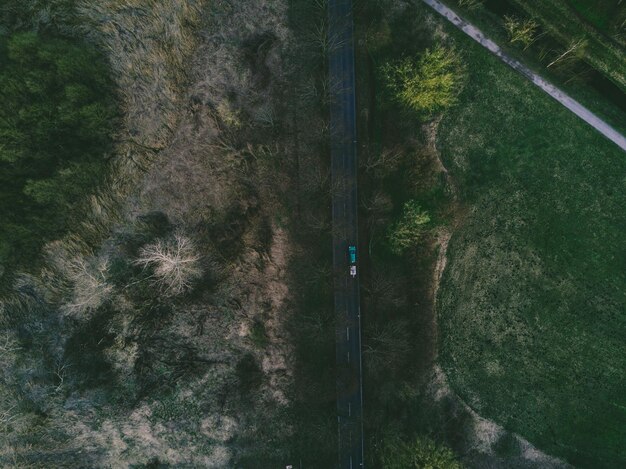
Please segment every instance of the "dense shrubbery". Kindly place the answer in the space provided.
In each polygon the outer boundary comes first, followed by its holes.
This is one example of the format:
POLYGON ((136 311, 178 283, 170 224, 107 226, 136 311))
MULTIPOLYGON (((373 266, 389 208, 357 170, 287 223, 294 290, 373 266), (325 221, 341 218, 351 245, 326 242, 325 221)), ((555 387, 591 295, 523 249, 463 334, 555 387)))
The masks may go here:
POLYGON ((104 156, 110 144, 116 109, 105 63, 95 49, 66 39, 45 37, 32 32, 22 32, 0 38, 0 182, 0 263, 11 266, 27 263, 33 259, 44 241, 63 232, 70 218, 80 204, 81 196, 94 187, 100 179, 105 165, 104 156))

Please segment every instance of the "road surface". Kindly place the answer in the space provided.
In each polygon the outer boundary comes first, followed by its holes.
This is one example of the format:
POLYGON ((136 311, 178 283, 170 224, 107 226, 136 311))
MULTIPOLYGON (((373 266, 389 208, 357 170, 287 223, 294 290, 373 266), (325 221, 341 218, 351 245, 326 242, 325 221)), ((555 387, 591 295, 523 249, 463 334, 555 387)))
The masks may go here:
MULTIPOLYGON (((332 205, 333 229, 334 302, 336 319, 337 406, 339 439, 339 465, 342 469, 363 468, 362 392, 361 337, 359 289, 359 277, 352 278, 349 273, 348 245, 358 246, 357 227, 357 172, 355 82, 352 0, 329 0, 328 6, 329 28, 328 32, 329 48, 329 81, 331 93, 330 121, 332 183, 333 190, 332 205)), ((359 253, 357 248, 357 263, 359 253)))
POLYGON ((518 61, 506 54, 498 45, 488 38, 477 28, 460 17, 453 11, 437 0, 422 0, 459 29, 498 57, 504 62, 526 77, 542 90, 594 128, 626 152, 626 137, 581 104, 518 61))

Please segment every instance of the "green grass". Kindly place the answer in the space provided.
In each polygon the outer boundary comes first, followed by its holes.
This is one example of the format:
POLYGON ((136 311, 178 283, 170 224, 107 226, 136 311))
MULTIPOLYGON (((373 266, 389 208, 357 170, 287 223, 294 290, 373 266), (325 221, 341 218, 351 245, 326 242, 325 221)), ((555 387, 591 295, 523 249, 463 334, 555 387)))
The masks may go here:
MULTIPOLYGON (((624 91, 626 87, 626 73, 624 73, 624 65, 626 61, 626 51, 580 18, 565 0, 511 0, 511 2, 519 7, 529 15, 538 18, 544 27, 548 31, 564 45, 584 37, 587 42, 584 54, 585 60, 591 65, 610 79, 624 91)), ((600 6, 593 11, 602 11, 602 7, 600 6)), ((594 1, 594 5, 600 2, 594 1)), ((603 1, 602 5, 608 3, 603 1)), ((590 3, 588 0, 583 3, 590 3)))
POLYGON ((600 30, 609 34, 617 33, 620 29, 624 30, 626 28, 621 27, 622 22, 626 20, 626 6, 618 0, 568 0, 572 6, 581 16, 600 30))
POLYGON ((449 261, 439 296, 441 362, 454 388, 473 409, 529 439, 533 444, 580 467, 624 467, 626 463, 626 293, 626 154, 475 44, 446 26, 458 42, 468 64, 469 81, 458 105, 442 122, 438 141, 446 164, 459 186, 467 210, 461 228, 455 233, 448 251, 449 261))
POLYGON ((608 41, 592 27, 581 21, 571 8, 560 5, 565 13, 560 16, 554 6, 560 0, 553 0, 541 5, 541 10, 534 4, 524 4, 525 0, 493 0, 489 3, 494 9, 480 8, 470 10, 461 8, 451 0, 445 2, 458 11, 464 18, 477 26, 509 54, 560 88, 618 130, 626 133, 626 126, 623 114, 624 89, 620 84, 620 79, 615 80, 615 75, 623 75, 626 65, 626 60, 621 49, 615 45, 615 55, 599 43, 597 37, 608 41), (521 19, 540 18, 541 25, 536 42, 526 50, 509 42, 509 36, 504 26, 504 15, 512 15, 521 19), (581 57, 568 63, 547 68, 548 64, 559 57, 569 46, 572 39, 580 38, 583 34, 587 39, 586 56, 593 55, 592 59, 581 57), (612 60, 605 59, 607 55, 613 55, 612 60), (598 49, 602 49, 600 54, 594 53, 598 49), (568 31, 561 31, 564 26, 568 31))

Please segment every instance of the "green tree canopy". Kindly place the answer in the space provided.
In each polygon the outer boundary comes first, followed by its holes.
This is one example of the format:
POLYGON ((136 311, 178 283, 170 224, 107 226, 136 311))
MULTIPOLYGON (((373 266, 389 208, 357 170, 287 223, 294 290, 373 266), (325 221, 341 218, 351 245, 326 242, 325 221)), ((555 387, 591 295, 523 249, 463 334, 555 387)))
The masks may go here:
POLYGON ((396 438, 392 438, 385 442, 382 457, 382 465, 383 469, 461 469, 461 465, 457 460, 453 452, 449 448, 437 444, 429 438, 419 437, 408 443, 396 438))
POLYGON ((431 50, 427 50, 417 59, 407 57, 398 61, 387 63, 382 68, 383 82, 394 100, 425 118, 429 118, 456 103, 457 97, 462 88, 464 72, 459 56, 453 49, 438 46, 431 50))
POLYGON ((420 240, 426 228, 426 226, 431 220, 429 215, 426 211, 422 209, 418 202, 413 199, 405 203, 401 217, 396 223, 392 225, 388 237, 391 248, 395 253, 399 254, 410 248, 415 246, 420 240))
POLYGON ((93 47, 63 38, 48 37, 32 32, 20 32, 5 36, 0 35, 0 219, 0 264, 25 259, 35 255, 41 243, 65 230, 68 219, 79 204, 82 194, 93 189, 100 179, 105 165, 104 156, 111 145, 111 135, 117 110, 106 62, 93 47))

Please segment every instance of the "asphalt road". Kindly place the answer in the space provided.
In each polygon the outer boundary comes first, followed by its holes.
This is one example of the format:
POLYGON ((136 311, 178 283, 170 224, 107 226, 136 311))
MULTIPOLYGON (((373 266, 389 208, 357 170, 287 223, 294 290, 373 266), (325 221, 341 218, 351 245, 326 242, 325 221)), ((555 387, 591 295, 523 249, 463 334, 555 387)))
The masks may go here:
MULTIPOLYGON (((329 81, 331 93, 330 120, 331 156, 333 197, 332 202, 333 231, 334 299, 336 325, 337 407, 339 439, 339 468, 361 468, 363 464, 361 332, 358 265, 356 278, 352 278, 349 273, 348 245, 358 246, 357 197, 357 171, 355 83, 352 0, 329 0, 328 8, 329 26, 328 34, 329 46, 329 81)), ((357 263, 359 255, 357 248, 357 263)))
POLYGON ((626 137, 617 131, 610 125, 581 104, 518 61, 506 54, 498 45, 488 38, 477 28, 460 17, 453 11, 437 0, 421 0, 470 37, 494 54, 511 67, 529 79, 538 87, 591 126, 626 152, 626 137))

